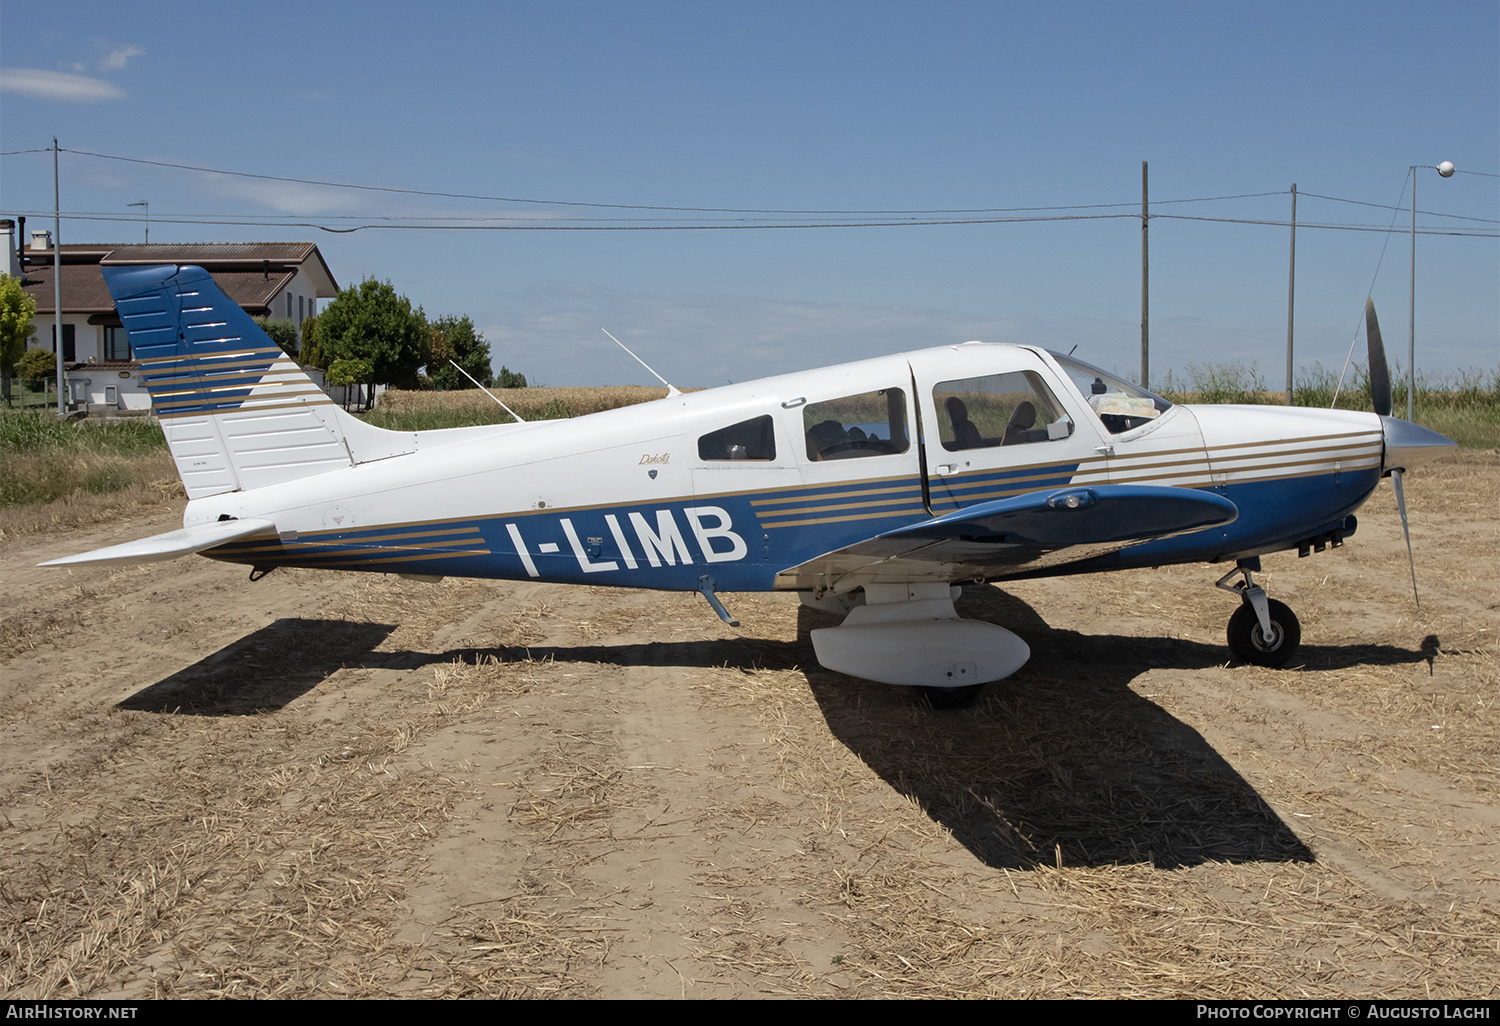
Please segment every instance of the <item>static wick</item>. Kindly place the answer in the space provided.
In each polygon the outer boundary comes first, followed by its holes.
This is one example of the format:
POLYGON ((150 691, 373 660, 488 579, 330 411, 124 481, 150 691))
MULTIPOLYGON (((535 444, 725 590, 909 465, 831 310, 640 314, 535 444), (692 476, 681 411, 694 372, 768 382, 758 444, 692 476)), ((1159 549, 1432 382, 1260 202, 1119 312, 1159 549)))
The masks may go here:
POLYGON ((472 382, 486 395, 498 404, 519 422, 525 423, 523 419, 506 405, 458 364, 450 358, 450 364, 472 382))
POLYGON ((682 393, 667 381, 636 354, 621 342, 606 329, 600 328, 606 335, 646 369, 664 385, 668 388, 668 398, 682 393))

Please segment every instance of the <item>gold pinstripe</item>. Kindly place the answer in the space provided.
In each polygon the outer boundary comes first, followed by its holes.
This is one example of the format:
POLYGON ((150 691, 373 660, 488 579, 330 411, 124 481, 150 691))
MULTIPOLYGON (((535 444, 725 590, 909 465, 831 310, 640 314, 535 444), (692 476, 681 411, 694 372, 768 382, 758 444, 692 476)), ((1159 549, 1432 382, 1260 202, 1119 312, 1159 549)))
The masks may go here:
POLYGON ((913 491, 919 487, 912 478, 907 478, 907 484, 887 488, 862 490, 848 489, 820 494, 816 493, 756 500, 751 500, 751 505, 756 506, 836 499, 852 498, 864 496, 899 495, 913 491))
MULTIPOLYGON (((280 402, 295 396, 324 395, 317 387, 296 389, 285 386, 272 393, 265 392, 241 395, 227 394, 222 390, 213 389, 197 392, 192 399, 176 399, 157 402, 158 407, 165 413, 177 412, 185 407, 202 405, 211 403, 238 402, 242 404, 258 404, 247 408, 261 408, 260 404, 268 401, 280 402)), ((212 412, 224 413, 233 412, 233 410, 220 410, 212 412)), ((235 386, 241 388, 246 386, 235 386)))
MULTIPOLYGON (((210 417, 220 415, 240 413, 256 413, 287 409, 304 409, 309 407, 334 404, 331 399, 325 397, 319 400, 308 400, 270 405, 243 405, 239 407, 204 410, 166 411, 158 413, 158 419, 170 419, 192 417, 210 417)), ((267 399, 280 399, 280 396, 272 397, 267 399)), ((258 397, 246 397, 248 401, 258 397)), ((471 518, 452 518, 456 520, 471 518)))
MULTIPOLYGON (((378 541, 406 541, 419 538, 429 538, 446 536, 456 543, 465 543, 483 540, 479 528, 476 526, 443 530, 397 532, 373 535, 352 539, 351 543, 366 544, 378 541), (456 535, 472 535, 475 537, 452 537, 456 535)), ((328 530, 319 532, 299 532, 297 539, 289 544, 306 544, 309 538, 326 535, 348 533, 348 530, 328 530)), ((266 539, 260 544, 267 546, 282 544, 279 540, 266 539)), ((435 542, 422 542, 421 544, 438 544, 435 542)), ((315 542, 314 544, 329 544, 322 542, 315 542)))
POLYGON ((815 505, 774 510, 756 510, 757 516, 764 521, 771 519, 815 513, 833 512, 841 510, 864 509, 875 506, 908 505, 914 501, 920 504, 921 500, 920 493, 913 492, 906 495, 889 498, 873 502, 849 502, 815 505))
POLYGON ((227 359, 236 359, 259 356, 285 357, 284 352, 278 347, 258 347, 249 349, 219 352, 175 354, 164 356, 142 358, 137 361, 143 368, 175 362, 197 361, 227 359))
POLYGON ((855 515, 838 516, 787 521, 763 521, 761 525, 764 529, 789 527, 840 522, 849 522, 887 517, 899 515, 904 512, 925 512, 925 508, 918 502, 916 506, 909 511, 897 510, 887 510, 855 515))

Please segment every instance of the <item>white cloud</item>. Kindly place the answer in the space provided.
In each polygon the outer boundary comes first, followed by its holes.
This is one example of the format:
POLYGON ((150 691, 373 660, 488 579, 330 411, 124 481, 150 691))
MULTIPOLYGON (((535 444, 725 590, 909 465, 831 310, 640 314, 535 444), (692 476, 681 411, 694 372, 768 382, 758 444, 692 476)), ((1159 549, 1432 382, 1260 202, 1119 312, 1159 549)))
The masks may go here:
POLYGON ((71 102, 92 102, 125 98, 126 93, 116 85, 103 80, 83 75, 29 68, 0 68, 0 91, 16 93, 33 97, 71 102))
POLYGON ((299 183, 241 179, 226 179, 221 176, 210 175, 204 177, 209 189, 219 195, 248 200, 268 208, 275 213, 302 216, 340 213, 349 209, 354 201, 345 191, 326 187, 299 183))
POLYGON ((100 61, 99 70, 103 71, 112 70, 118 70, 124 68, 127 61, 132 57, 144 55, 146 51, 141 47, 129 44, 118 44, 112 46, 100 61))

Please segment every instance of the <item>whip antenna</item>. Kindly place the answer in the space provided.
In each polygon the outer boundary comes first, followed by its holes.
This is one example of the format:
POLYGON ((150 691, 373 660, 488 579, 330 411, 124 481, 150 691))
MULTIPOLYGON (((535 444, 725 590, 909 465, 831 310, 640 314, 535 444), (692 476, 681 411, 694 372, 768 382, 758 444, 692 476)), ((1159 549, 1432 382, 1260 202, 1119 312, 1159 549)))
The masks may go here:
POLYGON ((482 385, 470 374, 454 361, 450 359, 450 364, 472 382, 486 395, 502 407, 508 413, 516 419, 516 421, 524 423, 523 419, 506 405, 501 400, 482 385))
POLYGON ((606 329, 600 328, 606 335, 646 369, 664 385, 668 388, 668 398, 681 394, 680 390, 668 382, 636 354, 621 342, 606 329))

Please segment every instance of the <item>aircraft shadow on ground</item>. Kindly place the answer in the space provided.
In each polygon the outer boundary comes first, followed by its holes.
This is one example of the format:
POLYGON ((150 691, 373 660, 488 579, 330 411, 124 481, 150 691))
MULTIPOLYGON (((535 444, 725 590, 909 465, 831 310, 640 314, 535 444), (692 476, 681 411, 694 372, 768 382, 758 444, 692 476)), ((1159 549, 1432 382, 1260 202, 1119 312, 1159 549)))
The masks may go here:
MULTIPOLYGON (((430 663, 535 660, 632 666, 719 667, 801 671, 833 734, 893 788, 910 797, 984 863, 998 868, 1150 862, 1161 867, 1191 866, 1208 861, 1312 861, 1313 853, 1199 733, 1130 689, 1130 682, 1152 668, 1205 669, 1226 663, 1227 648, 1171 638, 1081 634, 1049 627, 1027 604, 993 587, 970 589, 958 605, 962 615, 1004 624, 1029 642, 1033 658, 1016 676, 988 686, 978 703, 967 709, 933 710, 919 691, 858 681, 817 667, 808 632, 838 619, 801 607, 795 641, 751 637, 640 644, 466 648, 437 653, 375 651, 395 625, 289 618, 278 621, 123 700, 121 708, 174 714, 246 715, 282 707, 346 666, 412 669, 430 663)), ((1305 670, 1429 661, 1438 651, 1437 638, 1427 638, 1416 651, 1389 646, 1303 647, 1305 670)))
MULTIPOLYGON (((963 615, 1000 622, 1023 636, 1034 650, 1031 662, 1011 679, 991 685, 974 708, 933 711, 918 690, 867 683, 824 670, 816 665, 808 632, 839 620, 806 608, 800 609, 797 640, 754 639, 449 651, 436 659, 524 658, 634 666, 710 666, 802 670, 833 734, 894 788, 910 797, 984 863, 998 868, 1150 862, 1170 869, 1213 861, 1313 861, 1313 853, 1199 733, 1130 689, 1130 682, 1152 668, 1205 669, 1225 665, 1228 648, 1171 638, 1081 634, 1049 627, 1028 605, 994 587, 969 590, 958 606, 963 615)), ((1390 646, 1311 647, 1305 650, 1307 670, 1425 661, 1437 650, 1431 637, 1417 651, 1390 646)))
POLYGON ((373 651, 396 629, 396 625, 337 620, 282 618, 119 702, 120 709, 173 714, 211 716, 249 715, 280 708, 318 686, 333 673, 347 665, 368 665, 376 656, 384 665, 390 658, 373 651))
MULTIPOLYGON (((968 709, 936 711, 874 689, 855 695, 840 677, 814 668, 809 683, 833 732, 880 776, 915 801, 979 859, 992 867, 1089 866, 1146 862, 1168 869, 1216 861, 1313 861, 1313 853, 1199 733, 1129 687, 1131 681, 1152 668, 1205 669, 1225 663, 1226 649, 1178 639, 1086 634, 1050 628, 1027 604, 991 587, 968 593, 958 606, 963 615, 999 622, 1022 636, 1032 648, 1032 660, 1012 678, 989 685, 978 703, 968 709)), ((821 615, 808 610, 798 633, 824 624, 821 615)))

